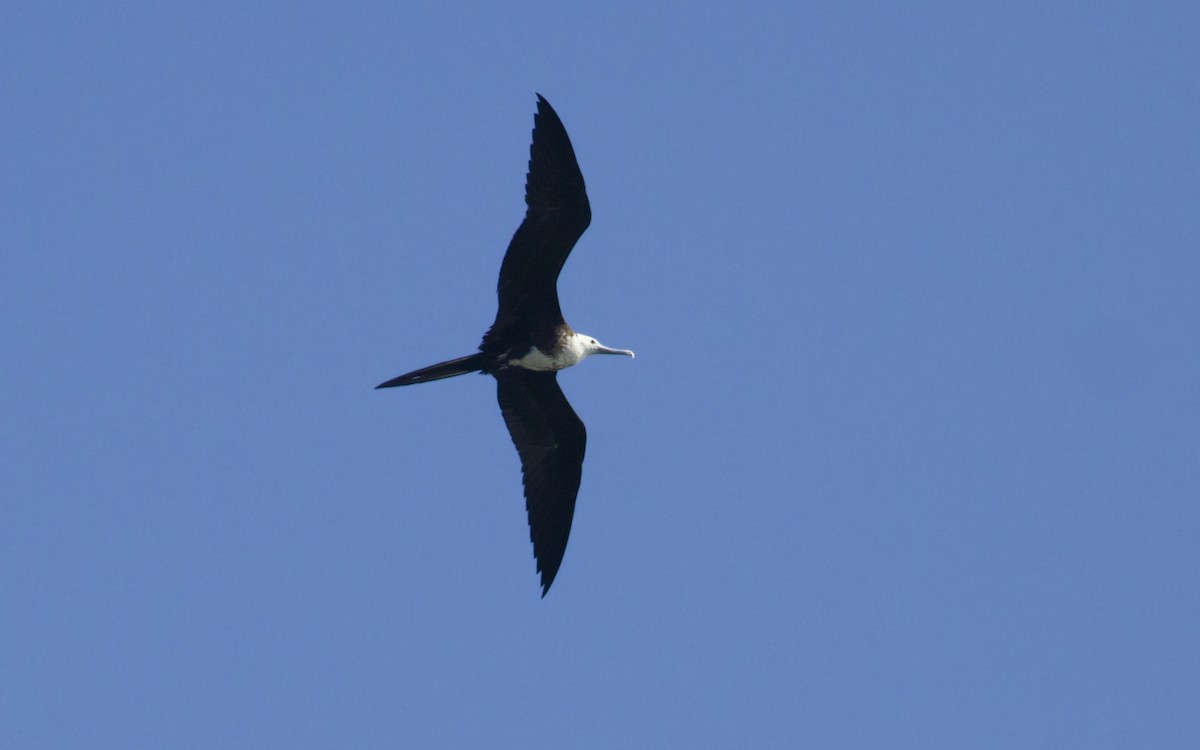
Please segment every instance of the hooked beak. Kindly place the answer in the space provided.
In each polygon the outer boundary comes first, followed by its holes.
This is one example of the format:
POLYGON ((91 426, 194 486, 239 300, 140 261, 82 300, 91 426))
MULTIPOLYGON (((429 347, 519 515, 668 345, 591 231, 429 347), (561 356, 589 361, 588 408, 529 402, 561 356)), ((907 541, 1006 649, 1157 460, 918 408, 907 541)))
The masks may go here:
POLYGON ((612 348, 601 345, 593 352, 599 354, 622 355, 634 358, 635 356, 634 352, 630 350, 612 348))

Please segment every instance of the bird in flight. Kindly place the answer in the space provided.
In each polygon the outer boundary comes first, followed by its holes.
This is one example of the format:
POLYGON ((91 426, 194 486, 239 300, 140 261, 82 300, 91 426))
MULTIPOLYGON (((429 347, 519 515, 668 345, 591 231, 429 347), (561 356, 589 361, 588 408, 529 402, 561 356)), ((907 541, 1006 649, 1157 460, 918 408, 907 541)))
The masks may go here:
POLYGON ((564 125, 550 104, 539 93, 525 190, 526 214, 509 245, 501 266, 498 284, 499 303, 495 321, 483 337, 479 352, 400 375, 377 386, 383 388, 410 385, 481 371, 496 378, 499 407, 521 461, 530 533, 544 598, 554 580, 564 556, 581 479, 587 431, 557 384, 557 371, 574 365, 593 354, 635 355, 632 351, 606 347, 589 335, 576 332, 564 321, 557 293, 557 278, 572 248, 591 222, 591 212, 582 175, 564 125))

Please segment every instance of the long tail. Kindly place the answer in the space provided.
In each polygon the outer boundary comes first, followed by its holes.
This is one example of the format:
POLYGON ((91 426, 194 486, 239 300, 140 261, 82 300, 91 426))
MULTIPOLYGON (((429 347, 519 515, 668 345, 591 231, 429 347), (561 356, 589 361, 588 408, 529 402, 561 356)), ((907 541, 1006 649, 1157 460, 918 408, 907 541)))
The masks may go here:
POLYGON ((484 355, 480 352, 413 371, 399 376, 376 386, 377 389, 427 382, 479 371, 483 369, 485 361, 484 355))

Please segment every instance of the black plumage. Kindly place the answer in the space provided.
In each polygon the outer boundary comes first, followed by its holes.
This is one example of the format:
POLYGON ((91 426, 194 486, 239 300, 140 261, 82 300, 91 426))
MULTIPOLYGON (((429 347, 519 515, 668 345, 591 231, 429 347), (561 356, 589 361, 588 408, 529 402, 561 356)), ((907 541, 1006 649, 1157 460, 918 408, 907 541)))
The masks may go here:
POLYGON ((562 316, 557 291, 557 279, 570 252, 591 221, 591 212, 584 182, 572 145, 560 119, 547 101, 539 94, 525 192, 527 211, 506 252, 498 279, 498 312, 477 353, 401 375, 378 386, 382 388, 426 382, 477 371, 496 377, 498 404, 521 461, 531 539, 545 597, 560 567, 570 532, 586 446, 586 429, 559 388, 556 372, 594 353, 633 355, 630 351, 605 348, 594 339, 573 332, 562 316))
POLYGON ((496 374, 498 399, 503 416, 521 460, 530 533, 544 594, 549 590, 563 559, 572 523, 577 494, 579 489, 586 444, 586 428, 568 402, 557 382, 557 372, 535 372, 518 368, 510 368, 496 374))
POLYGON ((557 295, 557 279, 569 254, 590 223, 591 211, 583 178, 572 146, 562 122, 546 100, 539 94, 525 192, 526 216, 512 238, 502 264, 497 289, 499 304, 495 321, 484 337, 480 349, 485 353, 507 349, 516 337, 522 344, 530 331, 554 331, 565 324, 557 295))

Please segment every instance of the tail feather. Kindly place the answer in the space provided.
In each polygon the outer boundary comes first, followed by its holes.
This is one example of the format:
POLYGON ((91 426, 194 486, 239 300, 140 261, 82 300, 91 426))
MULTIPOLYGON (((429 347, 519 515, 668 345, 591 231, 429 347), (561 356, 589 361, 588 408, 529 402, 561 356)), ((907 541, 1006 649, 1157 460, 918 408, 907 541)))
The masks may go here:
POLYGON ((456 376, 482 370, 485 362, 483 353, 476 353, 471 355, 440 363, 413 371, 399 376, 376 386, 377 389, 407 385, 432 381, 456 376))

